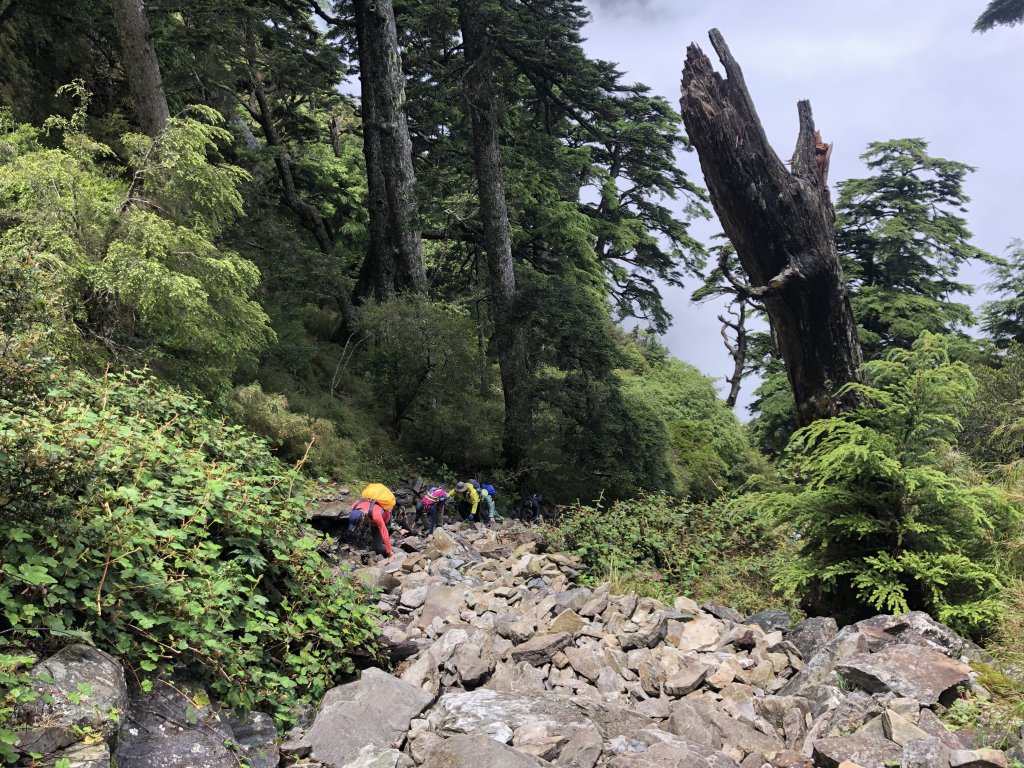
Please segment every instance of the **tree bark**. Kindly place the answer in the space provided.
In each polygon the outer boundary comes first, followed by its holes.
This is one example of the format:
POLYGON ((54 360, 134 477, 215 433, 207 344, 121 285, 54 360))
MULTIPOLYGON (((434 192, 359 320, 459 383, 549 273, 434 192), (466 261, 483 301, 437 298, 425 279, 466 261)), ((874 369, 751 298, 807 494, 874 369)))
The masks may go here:
POLYGON ((530 374, 526 329, 516 307, 517 291, 510 235, 510 228, 499 142, 501 122, 494 72, 493 50, 488 35, 487 23, 476 0, 460 0, 458 7, 466 60, 465 83, 473 130, 472 142, 479 197, 484 250, 486 254, 492 295, 495 342, 504 394, 505 414, 502 449, 507 466, 514 471, 521 468, 532 429, 532 411, 530 401, 530 374))
POLYGON ((113 15, 123 51, 125 67, 137 117, 144 132, 151 137, 156 137, 168 122, 170 115, 155 49, 151 39, 143 0, 112 0, 113 15))
POLYGON ((365 157, 367 162, 370 229, 370 246, 356 293, 372 296, 380 300, 390 297, 396 289, 405 288, 424 295, 428 291, 420 233, 411 144, 405 110, 405 85, 392 0, 353 0, 359 58, 365 157))
POLYGON ((696 148, 713 203, 724 230, 734 246, 750 284, 749 297, 763 303, 776 334, 796 404, 798 424, 803 425, 853 405, 853 396, 837 397, 837 391, 846 383, 860 381, 862 356, 834 238, 834 217, 827 186, 827 148, 816 135, 809 102, 798 102, 799 134, 789 171, 770 147, 741 72, 718 30, 711 30, 710 39, 726 71, 726 79, 714 72, 707 56, 693 43, 688 48, 682 83, 681 112, 689 137, 696 148))

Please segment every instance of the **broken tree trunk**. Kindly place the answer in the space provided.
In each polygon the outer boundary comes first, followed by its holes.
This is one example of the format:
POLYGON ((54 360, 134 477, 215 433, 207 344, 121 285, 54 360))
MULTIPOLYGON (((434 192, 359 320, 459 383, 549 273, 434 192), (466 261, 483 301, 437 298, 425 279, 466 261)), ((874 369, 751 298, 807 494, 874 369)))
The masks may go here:
POLYGON ((770 147, 739 68, 718 30, 711 30, 709 36, 726 72, 725 79, 715 73, 707 56, 693 43, 688 48, 682 83, 681 112, 690 140, 696 148, 716 212, 748 278, 747 296, 763 303, 776 334, 796 404, 798 424, 803 425, 853 405, 853 396, 839 398, 836 391, 849 382, 860 381, 862 356, 834 238, 834 217, 827 186, 828 147, 815 132, 809 101, 798 102, 799 135, 789 170, 770 147))

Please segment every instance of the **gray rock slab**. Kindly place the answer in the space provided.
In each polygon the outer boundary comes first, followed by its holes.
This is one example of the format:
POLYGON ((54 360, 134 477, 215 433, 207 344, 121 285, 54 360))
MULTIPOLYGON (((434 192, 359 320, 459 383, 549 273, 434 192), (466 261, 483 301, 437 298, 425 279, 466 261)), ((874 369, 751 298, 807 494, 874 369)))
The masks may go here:
POLYGON ((414 768, 414 762, 410 757, 395 749, 383 749, 369 745, 362 748, 353 760, 345 764, 342 768, 414 768))
POLYGON ((430 693, 373 667, 364 671, 358 681, 331 689, 325 696, 315 721, 304 738, 311 745, 311 758, 333 767, 342 766, 356 757, 363 746, 371 745, 387 749, 406 734, 411 720, 422 712, 434 699, 430 693))
POLYGON ((545 681, 546 675, 542 668, 535 667, 526 662, 520 662, 515 664, 510 661, 505 661, 497 664, 489 680, 484 684, 485 688, 501 692, 512 693, 526 693, 543 692, 547 690, 545 681))
POLYGON ((938 738, 933 738, 909 741, 904 745, 902 759, 901 768, 949 768, 949 762, 948 757, 949 751, 938 738))
POLYGON ((864 654, 843 659, 836 665, 836 671, 855 685, 873 693, 893 692, 899 696, 913 699, 926 706, 935 705, 946 691, 969 680, 970 668, 930 648, 900 644, 888 647, 872 654, 864 654))
POLYGON ((963 653, 966 647, 974 645, 960 636, 950 628, 934 619, 926 613, 919 611, 904 613, 897 617, 904 626, 899 629, 897 636, 904 641, 911 636, 919 637, 933 644, 952 657, 959 658, 963 653))
POLYGON ((423 628, 428 627, 436 616, 443 619, 453 616, 458 616, 465 599, 467 589, 460 585, 452 586, 434 585, 428 591, 416 622, 416 626, 423 628))
POLYGON ((432 744, 420 768, 539 768, 548 764, 481 734, 459 734, 432 744))
MULTIPOLYGON (((825 735, 834 737, 851 733, 858 730, 868 723, 874 720, 882 713, 882 709, 872 696, 863 691, 857 690, 851 692, 842 699, 833 711, 828 730, 825 735)), ((878 722, 879 729, 882 724, 878 722)))
POLYGON ((235 742, 229 715, 211 704, 196 706, 197 701, 210 699, 203 689, 182 679, 157 679, 149 692, 133 691, 126 714, 120 725, 115 754, 118 768, 237 768, 240 758, 228 747, 235 742))
POLYGON ((805 661, 810 659, 830 641, 838 632, 838 625, 834 618, 828 617, 812 617, 801 621, 785 634, 785 639, 792 643, 796 646, 805 661))
POLYGON ((277 734, 275 722, 270 715, 260 712, 252 712, 241 718, 230 716, 227 720, 233 734, 233 740, 241 754, 241 760, 251 768, 277 768, 280 761, 280 751, 276 744, 277 734))
POLYGON ((855 763, 864 768, 888 768, 894 763, 899 765, 904 749, 890 741, 862 734, 854 734, 849 736, 820 739, 814 742, 813 751, 814 764, 820 768, 838 768, 845 761, 855 763))
POLYGON ((791 624, 792 618, 787 612, 780 610, 766 610, 746 617, 743 621, 744 624, 754 624, 761 627, 767 633, 779 630, 787 630, 791 624))
POLYGON ((206 733, 196 729, 175 730, 168 729, 152 738, 134 739, 128 743, 122 737, 117 744, 116 756, 118 768, 237 768, 240 760, 228 747, 224 737, 215 733, 206 733))
POLYGON ((541 666, 551 662, 554 655, 572 643, 572 635, 562 632, 563 633, 540 634, 515 647, 511 651, 511 657, 514 662, 525 662, 535 666, 541 666))
POLYGON ((724 754, 698 744, 692 744, 681 740, 668 743, 658 743, 641 752, 618 755, 610 759, 606 764, 607 768, 738 768, 738 763, 724 754))
POLYGON ((892 710, 886 710, 880 718, 886 738, 904 747, 909 741, 925 740, 929 738, 928 734, 892 710))
POLYGON ((705 710, 688 699, 681 699, 672 705, 670 717, 662 727, 669 732, 687 741, 720 750, 722 746, 722 737, 719 731, 705 714, 705 710))
POLYGON ((622 633, 618 637, 620 647, 625 651, 642 648, 652 648, 665 640, 668 629, 669 616, 663 611, 652 624, 636 632, 622 633))
POLYGON ((33 687, 39 695, 36 700, 18 708, 17 717, 21 722, 39 723, 38 727, 22 732, 20 739, 23 750, 49 753, 80 741, 75 729, 89 728, 109 738, 118 730, 118 718, 126 711, 129 699, 123 668, 119 662, 107 653, 83 644, 71 644, 35 666, 32 673, 33 687))
POLYGON ((602 754, 603 746, 603 740, 599 731, 594 727, 584 727, 578 731, 563 747, 555 763, 559 768, 594 768, 602 754))
POLYGON ((744 617, 734 608, 714 603, 706 603, 700 606, 702 611, 711 615, 718 619, 731 621, 738 624, 744 623, 744 617))
POLYGON ((697 689, 707 677, 708 669, 703 663, 695 662, 689 664, 670 676, 663 682, 662 687, 666 695, 677 697, 683 696, 697 689))
POLYGON ((575 587, 559 593, 555 596, 555 604, 557 612, 562 612, 568 610, 578 613, 590 601, 593 596, 593 592, 589 588, 583 587, 575 587))
POLYGON ((949 750, 960 750, 967 747, 958 734, 951 732, 939 718, 932 709, 925 708, 920 711, 917 725, 930 736, 939 739, 949 750))
POLYGON ((606 739, 631 733, 651 724, 651 719, 634 711, 601 701, 542 692, 532 693, 512 693, 487 689, 478 689, 474 691, 444 694, 426 716, 432 730, 442 736, 488 731, 499 724, 513 731, 527 724, 542 721, 554 722, 564 731, 573 731, 591 725, 597 728, 606 739))

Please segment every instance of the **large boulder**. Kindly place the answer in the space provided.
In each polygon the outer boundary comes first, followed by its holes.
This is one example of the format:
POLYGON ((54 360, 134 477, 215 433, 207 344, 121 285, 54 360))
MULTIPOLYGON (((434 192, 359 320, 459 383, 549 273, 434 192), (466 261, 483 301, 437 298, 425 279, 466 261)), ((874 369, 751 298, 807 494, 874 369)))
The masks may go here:
POLYGON ((327 692, 312 726, 302 739, 309 747, 309 753, 312 758, 332 768, 339 768, 355 758, 364 746, 370 745, 388 749, 408 732, 411 720, 419 715, 433 700, 432 694, 375 668, 365 669, 358 681, 334 688, 327 692))
POLYGON ((722 753, 705 746, 678 740, 654 744, 642 752, 627 753, 615 756, 606 763, 607 768, 738 768, 738 763, 722 753))
POLYGON ((899 696, 913 699, 926 706, 935 705, 945 692, 967 682, 970 678, 970 668, 931 648, 901 644, 884 648, 876 653, 859 655, 843 659, 836 665, 836 671, 850 682, 872 693, 893 692, 899 696))
POLYGON ((788 629, 792 620, 790 615, 786 611, 774 610, 766 610, 746 617, 743 622, 745 624, 754 624, 761 627, 766 633, 775 631, 788 629))
POLYGON ((82 732, 97 735, 108 741, 117 730, 119 720, 128 705, 128 693, 123 668, 119 662, 104 652, 87 645, 72 644, 35 666, 32 674, 33 686, 38 696, 33 702, 20 706, 17 713, 17 720, 30 726, 19 734, 19 747, 25 752, 52 753, 81 741, 82 732))
POLYGON ((121 725, 115 755, 119 768, 237 768, 242 758, 232 750, 235 740, 230 717, 212 704, 205 690, 182 679, 157 679, 149 692, 133 691, 127 714, 121 725))
POLYGON ((564 632, 554 633, 537 635, 523 643, 516 646, 510 652, 512 660, 517 663, 525 662, 538 667, 551 662, 553 656, 573 642, 571 634, 564 632))
POLYGON ((805 661, 810 659, 830 641, 838 632, 838 626, 836 620, 830 617, 812 617, 801 621, 785 634, 785 638, 797 648, 805 661))
POLYGON ((560 732, 570 738, 576 731, 591 725, 597 728, 606 739, 631 733, 652 724, 650 718, 628 709, 598 701, 543 692, 529 693, 514 693, 484 689, 469 692, 449 693, 442 696, 426 716, 432 730, 442 736, 472 733, 484 733, 504 741, 510 740, 514 732, 523 726, 538 722, 549 722, 557 725, 560 732))
POLYGON ((548 763, 518 751, 483 734, 461 734, 435 742, 427 754, 420 768, 480 768, 484 765, 488 768, 540 768, 548 763))
POLYGON ((815 741, 813 747, 813 754, 815 765, 821 768, 838 768, 846 761, 855 763, 863 768, 888 768, 893 765, 900 765, 903 749, 894 743, 883 738, 879 738, 864 734, 853 734, 848 736, 828 738, 815 741))

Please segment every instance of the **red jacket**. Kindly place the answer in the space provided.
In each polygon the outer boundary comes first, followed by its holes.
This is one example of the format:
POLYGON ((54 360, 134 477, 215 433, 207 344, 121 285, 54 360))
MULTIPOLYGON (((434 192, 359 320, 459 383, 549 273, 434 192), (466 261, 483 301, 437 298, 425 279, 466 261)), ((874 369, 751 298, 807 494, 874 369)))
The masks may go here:
POLYGON ((375 526, 380 534, 388 556, 393 553, 389 532, 387 526, 391 515, 390 511, 386 510, 378 503, 368 499, 364 499, 356 502, 352 507, 352 510, 358 510, 363 512, 364 516, 369 512, 371 524, 375 526))

